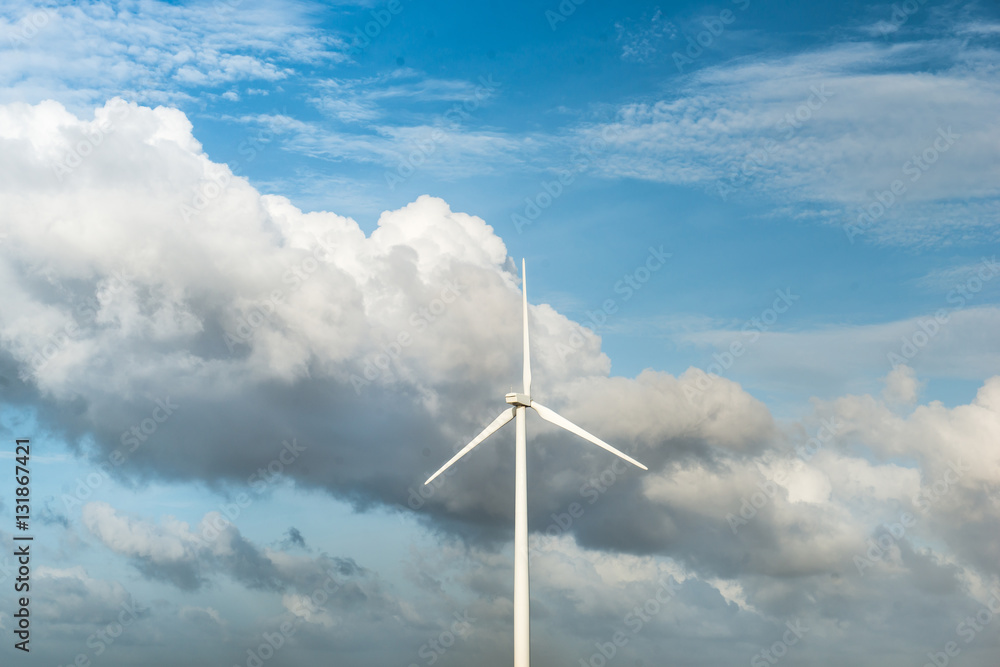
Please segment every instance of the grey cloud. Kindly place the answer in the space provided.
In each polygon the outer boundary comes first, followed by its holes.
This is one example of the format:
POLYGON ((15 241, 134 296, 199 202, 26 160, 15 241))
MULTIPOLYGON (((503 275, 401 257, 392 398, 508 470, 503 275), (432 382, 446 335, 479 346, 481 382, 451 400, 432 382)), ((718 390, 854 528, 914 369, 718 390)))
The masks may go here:
POLYGON ((306 547, 306 542, 300 531, 294 527, 290 527, 286 534, 288 535, 282 542, 283 545, 287 545, 289 547, 296 546, 305 549, 306 547))
MULTIPOLYGON (((359 511, 399 507, 447 540, 458 535, 469 549, 493 548, 510 538, 513 430, 501 431, 435 487, 423 488, 423 479, 503 409, 499 399, 520 375, 518 279, 505 247, 486 222, 428 196, 381 216, 378 229, 366 236, 354 221, 328 213, 303 214, 282 197, 262 196, 239 178, 218 189, 209 186, 227 173, 203 156, 182 113, 133 107, 100 150, 57 182, 47 157, 24 146, 0 152, 6 168, 21 179, 0 189, 0 222, 9 239, 1 248, 0 349, 5 401, 34 410, 76 445, 93 436, 101 462, 116 451, 125 458, 115 473, 128 479, 200 481, 230 493, 267 493, 276 474, 353 503, 359 511)), ((537 538, 575 501, 585 510, 542 556, 574 563, 603 554, 627 571, 656 556, 692 571, 681 628, 711 636, 706 626, 732 614, 744 620, 729 640, 738 644, 776 629, 745 610, 787 617, 799 613, 832 626, 815 634, 833 642, 835 626, 868 601, 887 615, 896 603, 929 609, 942 600, 957 610, 968 582, 995 574, 996 514, 990 491, 999 469, 992 449, 998 416, 997 379, 986 382, 974 403, 951 410, 934 403, 901 415, 876 398, 855 396, 817 405, 817 419, 835 415, 845 426, 809 463, 799 463, 793 448, 805 438, 778 427, 765 406, 732 382, 692 368, 679 377, 649 370, 634 378, 612 378, 598 339, 548 306, 530 307, 537 398, 650 465, 649 473, 622 472, 589 502, 614 457, 530 419, 532 477, 531 526, 537 538), (852 561, 874 529, 946 474, 951 458, 974 455, 977 462, 869 575, 858 577, 852 561), (735 536, 725 518, 760 488, 759 466, 788 475, 735 536), (709 584, 715 578, 739 582, 746 605, 735 604, 709 584), (924 550, 942 539, 949 553, 924 550), (864 459, 853 448, 860 442, 872 455, 864 459), (924 588, 910 586, 917 575, 928 582, 924 588)), ((398 627, 423 627, 371 574, 348 559, 305 558, 259 548, 229 526, 203 544, 186 524, 126 517, 108 505, 90 504, 83 509, 84 526, 98 539, 149 577, 192 591, 227 572, 242 586, 292 597, 306 595, 329 568, 346 578, 334 608, 310 616, 308 641, 325 647, 318 628, 335 627, 351 609, 398 627)), ((39 131, 58 160, 83 123, 55 106, 4 108, 11 132, 39 131)), ((485 618, 503 618, 507 570, 490 560, 492 568, 464 581, 483 596, 474 609, 485 618)), ((640 591, 624 586, 626 596, 579 607, 595 628, 640 591)), ((577 603, 559 586, 541 597, 543 608, 577 603)), ((420 586, 446 608, 448 594, 437 575, 420 586)), ((674 638, 666 615, 658 630, 674 638)))
MULTIPOLYGON (((114 101, 97 112, 97 122, 115 126, 97 152, 57 179, 23 150, 7 153, 8 167, 22 174, 24 182, 0 195, 6 204, 3 221, 18 255, 5 255, 1 268, 10 279, 2 328, 10 372, 28 370, 27 383, 6 388, 11 399, 33 406, 64 430, 71 443, 93 434, 105 460, 117 452, 125 460, 115 472, 134 479, 202 480, 219 487, 264 487, 275 473, 321 488, 364 509, 383 505, 409 507, 432 467, 491 420, 520 364, 517 278, 502 242, 485 222, 429 196, 381 216, 378 228, 367 238, 354 221, 329 213, 302 214, 283 198, 262 195, 203 156, 184 115, 175 110, 143 108, 114 101), (54 234, 42 232, 79 199, 88 202, 72 227, 54 234), (281 444, 293 438, 302 450, 289 460, 281 444), (131 190, 143 191, 143 205, 132 201, 131 190), (132 204, 146 213, 135 219, 132 204)), ((758 450, 774 434, 765 407, 725 380, 714 381, 692 411, 677 379, 653 371, 633 380, 607 377, 608 363, 597 338, 544 304, 531 309, 537 387, 551 405, 660 467, 683 456, 710 459, 730 450, 758 450)), ((504 434, 482 448, 420 509, 420 516, 446 530, 463 530, 472 539, 506 539, 511 509, 508 500, 512 460, 504 434)), ((554 480, 536 499, 538 508, 562 506, 577 496, 581 480, 604 469, 610 459, 532 422, 540 437, 532 453, 534 474, 554 480), (547 451, 579 452, 579 456, 558 464, 547 451)), ((83 123, 54 104, 9 109, 13 133, 43 112, 61 120, 46 131, 56 160, 83 123)), ((147 560, 144 566, 190 588, 199 585, 200 575, 183 560, 169 564, 147 560)), ((536 509, 534 526, 548 515, 536 509)), ((652 548, 640 540, 630 548, 652 548)))
POLYGON ((84 506, 82 513, 84 526, 107 548, 125 558, 146 577, 169 583, 187 592, 200 589, 222 576, 229 577, 249 589, 284 595, 291 612, 305 615, 312 622, 322 622, 315 619, 350 614, 378 615, 399 614, 399 602, 385 590, 374 573, 358 565, 353 559, 323 555, 316 557, 293 556, 286 551, 263 549, 248 541, 234 525, 217 512, 209 512, 195 529, 168 516, 157 524, 145 519, 123 515, 106 503, 94 502, 84 506), (331 592, 319 612, 309 598, 327 583, 331 592))

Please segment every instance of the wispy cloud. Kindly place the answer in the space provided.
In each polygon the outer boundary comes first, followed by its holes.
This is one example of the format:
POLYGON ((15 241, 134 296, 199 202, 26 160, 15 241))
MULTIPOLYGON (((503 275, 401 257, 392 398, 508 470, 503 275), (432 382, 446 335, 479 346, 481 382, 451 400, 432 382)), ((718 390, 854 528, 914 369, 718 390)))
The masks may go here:
POLYGON ((677 39, 677 27, 665 17, 658 6, 653 12, 651 18, 644 14, 640 19, 634 20, 628 19, 615 23, 616 38, 621 47, 621 56, 623 60, 643 63, 651 60, 661 53, 664 46, 671 40, 677 39))
MULTIPOLYGON (((162 2, 114 3, 93 0, 47 8, 47 22, 28 39, 0 40, 0 100, 57 98, 68 104, 84 106, 102 102, 112 95, 128 93, 136 101, 186 101, 192 87, 212 87, 238 82, 274 81, 288 76, 290 64, 346 61, 344 42, 314 26, 304 3, 293 2, 277 7, 261 2, 172 4, 162 2)), ((24 10, 10 3, 0 10, 0 30, 15 35, 24 10)))
POLYGON ((846 43, 785 56, 741 60, 695 72, 678 92, 660 99, 622 104, 614 122, 579 128, 581 143, 611 132, 612 153, 596 170, 604 175, 689 185, 724 196, 764 196, 780 203, 797 203, 800 215, 811 209, 836 225, 850 222, 896 180, 906 192, 872 230, 872 238, 900 243, 954 236, 954 218, 994 233, 1000 222, 995 213, 1000 176, 995 147, 1000 139, 1000 127, 994 110, 1000 107, 1000 89, 992 72, 1000 54, 983 44, 980 56, 990 55, 993 65, 956 55, 957 42, 945 38, 906 44, 846 43), (928 215, 927 205, 938 207, 939 215, 928 215))
MULTIPOLYGON (((979 333, 1000 327, 1000 308, 981 304, 990 297, 982 291, 958 293, 953 283, 941 296, 940 304, 925 315, 885 323, 848 326, 831 326, 799 331, 775 330, 755 333, 752 352, 735 360, 727 374, 753 378, 754 389, 788 393, 800 396, 832 396, 840 393, 861 391, 894 366, 899 357, 924 377, 972 380, 1000 373, 1000 356, 994 343, 979 333), (943 321, 934 322, 934 312, 945 310, 943 321)), ((747 332, 731 327, 696 328, 689 325, 686 329, 668 334, 672 340, 722 354, 735 342, 747 342, 747 332)), ((927 278, 937 287, 949 276, 959 275, 957 271, 933 274, 927 278)))
POLYGON ((509 134, 499 129, 484 126, 477 114, 502 92, 503 85, 488 74, 480 76, 478 81, 433 79, 411 69, 397 69, 386 75, 359 79, 324 80, 316 85, 321 94, 309 100, 328 117, 325 121, 300 121, 284 115, 256 115, 239 118, 243 122, 264 124, 285 135, 283 149, 331 161, 381 165, 392 168, 402 165, 411 172, 419 167, 444 178, 491 172, 499 165, 519 164, 532 149, 532 139, 509 134), (400 103, 406 106, 405 111, 399 109, 400 103))

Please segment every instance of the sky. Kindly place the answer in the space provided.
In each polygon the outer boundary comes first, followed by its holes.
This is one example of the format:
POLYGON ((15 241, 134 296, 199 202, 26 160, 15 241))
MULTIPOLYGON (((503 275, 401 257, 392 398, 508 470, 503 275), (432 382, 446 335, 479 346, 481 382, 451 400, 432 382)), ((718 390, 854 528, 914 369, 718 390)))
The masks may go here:
POLYGON ((545 665, 987 666, 1000 647, 1000 270, 1000 10, 990 1, 628 3, 570 0, 522 3, 175 1, 3 3, 0 7, 0 430, 0 630, 4 665, 509 666, 513 656, 513 427, 503 429, 427 487, 422 482, 499 414, 521 377, 521 258, 527 265, 533 397, 647 465, 645 473, 531 415, 527 418, 532 658, 545 665), (16 528, 16 514, 17 439, 29 439, 29 529, 16 528), (19 592, 15 548, 31 535, 28 592, 19 592), (28 595, 30 652, 16 648, 21 596, 28 595))

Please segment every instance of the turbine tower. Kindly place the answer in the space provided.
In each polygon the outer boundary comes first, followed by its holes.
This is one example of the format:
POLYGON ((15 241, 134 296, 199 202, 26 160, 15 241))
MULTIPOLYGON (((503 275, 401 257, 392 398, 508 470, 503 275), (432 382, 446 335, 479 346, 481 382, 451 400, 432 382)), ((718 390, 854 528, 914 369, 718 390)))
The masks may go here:
POLYGON ((529 667, 530 658, 529 639, 529 578, 525 415, 527 407, 533 409, 542 418, 603 448, 643 470, 647 467, 534 400, 530 396, 531 373, 530 366, 525 264, 522 258, 523 374, 523 393, 510 393, 506 395, 506 402, 514 407, 505 410, 489 425, 427 480, 427 485, 475 447, 511 420, 516 418, 515 475, 514 600, 514 667, 529 667))

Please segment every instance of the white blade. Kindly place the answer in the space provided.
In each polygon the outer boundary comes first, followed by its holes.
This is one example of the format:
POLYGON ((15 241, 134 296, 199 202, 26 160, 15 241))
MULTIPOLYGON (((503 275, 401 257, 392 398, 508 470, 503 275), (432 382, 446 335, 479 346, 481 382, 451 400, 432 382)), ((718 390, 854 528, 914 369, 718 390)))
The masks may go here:
POLYGON ((603 448, 638 467, 644 470, 649 470, 646 466, 620 451, 561 416, 550 409, 532 400, 530 405, 542 418, 575 434, 603 448))
POLYGON ((525 259, 522 259, 522 273, 523 313, 523 394, 530 396, 531 373, 530 366, 529 343, 528 318, 528 309, 526 285, 525 259))
POLYGON ((424 484, 428 484, 450 467, 454 463, 495 432, 515 417, 516 408, 511 408, 505 410, 474 439, 454 456, 427 480, 424 484))

